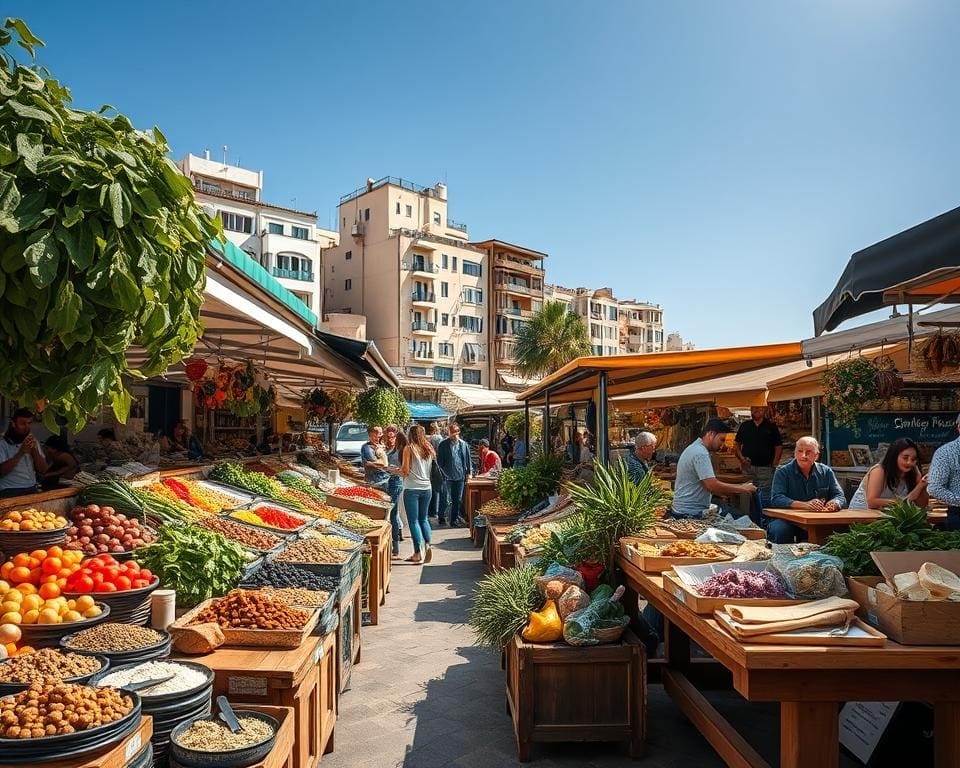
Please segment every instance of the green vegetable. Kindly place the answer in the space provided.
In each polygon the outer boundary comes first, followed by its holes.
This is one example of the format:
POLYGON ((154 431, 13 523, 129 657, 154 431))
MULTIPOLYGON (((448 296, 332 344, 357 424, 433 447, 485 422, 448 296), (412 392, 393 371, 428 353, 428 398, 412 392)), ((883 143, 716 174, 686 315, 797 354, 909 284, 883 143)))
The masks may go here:
POLYGON ((212 597, 222 596, 236 587, 243 575, 247 564, 246 554, 240 546, 228 540, 218 533, 190 525, 165 525, 160 530, 157 540, 153 543, 137 549, 137 561, 158 576, 162 587, 177 590, 177 606, 192 607, 212 597))
POLYGON ((869 524, 853 524, 848 532, 832 534, 823 545, 822 551, 840 558, 844 564, 844 574, 850 576, 881 576, 879 570, 870 556, 870 552, 891 551, 927 551, 960 549, 960 532, 935 530, 928 522, 926 512, 908 500, 899 500, 884 509, 888 517, 869 524))
POLYGON ((546 498, 556 490, 562 464, 561 458, 545 453, 535 455, 528 465, 520 468, 507 468, 502 471, 498 480, 498 492, 501 499, 510 505, 526 510, 546 498))
POLYGON ((141 518, 149 518, 156 523, 179 523, 195 521, 207 514, 183 502, 179 502, 143 489, 137 489, 125 482, 118 480, 105 480, 87 486, 81 491, 80 498, 81 503, 112 507, 119 512, 141 518))
POLYGON ((542 601, 535 582, 537 571, 532 567, 525 565, 496 571, 484 577, 477 585, 470 614, 469 624, 475 633, 479 644, 500 650, 519 631, 526 625, 529 613, 537 609, 542 601))
POLYGON ((568 617, 564 627, 564 637, 587 641, 594 639, 594 630, 612 628, 621 626, 624 622, 625 611, 619 600, 624 591, 623 587, 619 587, 615 590, 607 584, 601 584, 591 593, 591 601, 588 607, 568 617))
POLYGON ((263 497, 279 502, 300 512, 308 511, 301 502, 285 493, 279 482, 259 472, 248 470, 238 464, 225 462, 215 466, 209 476, 211 480, 253 492, 263 497))
POLYGON ((317 501, 322 503, 326 501, 326 494, 321 491, 295 472, 280 472, 275 478, 286 487, 300 491, 306 494, 317 501))
POLYGON ((410 421, 410 413, 405 400, 399 390, 385 387, 374 387, 359 394, 356 399, 355 409, 356 419, 360 422, 369 425, 387 426, 389 424, 395 424, 402 427, 410 421))
POLYGON ((70 91, 41 69, 17 63, 12 48, 15 42, 32 58, 35 46, 43 46, 20 19, 7 19, 0 34, 0 241, 0 393, 26 406, 45 401, 42 420, 51 431, 59 432, 58 415, 76 432, 108 402, 119 420, 126 421, 132 398, 124 383, 156 375, 193 350, 202 331, 198 313, 203 300, 207 243, 221 230, 198 206, 191 183, 166 156, 171 149, 157 127, 149 132, 136 130, 129 119, 107 107, 93 113, 72 109, 70 91), (142 362, 129 363, 127 352, 133 346, 144 351, 142 362))

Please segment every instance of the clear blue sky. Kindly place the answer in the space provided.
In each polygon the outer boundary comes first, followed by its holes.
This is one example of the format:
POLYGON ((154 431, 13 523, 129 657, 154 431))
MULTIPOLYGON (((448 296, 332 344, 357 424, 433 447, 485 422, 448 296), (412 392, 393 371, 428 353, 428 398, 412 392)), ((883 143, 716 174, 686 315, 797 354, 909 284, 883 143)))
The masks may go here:
POLYGON ((703 347, 800 339, 812 335, 811 311, 831 291, 851 252, 960 204, 960 102, 955 81, 960 65, 960 3, 890 0, 669 2, 615 1, 354 2, 162 3, 7 0, 5 13, 22 16, 48 45, 40 57, 85 108, 111 103, 143 127, 160 125, 178 156, 229 146, 229 161, 266 172, 265 199, 317 211, 321 227, 333 221, 337 198, 372 177, 401 176, 423 184, 449 183, 450 216, 469 225, 472 238, 496 237, 548 252, 548 280, 566 285, 612 286, 618 296, 656 301, 666 308, 666 325, 703 347))

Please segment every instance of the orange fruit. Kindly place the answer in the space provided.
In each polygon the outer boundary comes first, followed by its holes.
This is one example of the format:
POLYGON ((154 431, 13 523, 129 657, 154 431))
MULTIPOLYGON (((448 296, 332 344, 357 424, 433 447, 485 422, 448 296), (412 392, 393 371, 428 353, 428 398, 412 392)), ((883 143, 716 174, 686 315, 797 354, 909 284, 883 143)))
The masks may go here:
POLYGON ((10 643, 6 643, 4 646, 7 652, 8 656, 12 656, 16 655, 18 651, 16 644, 12 642, 10 643))
POLYGON ((30 563, 30 555, 23 553, 21 553, 16 555, 13 559, 13 565, 18 566, 29 567, 30 563))
POLYGON ((10 613, 19 613, 21 609, 20 603, 11 601, 4 601, 0 606, 0 612, 5 614, 10 613))
POLYGON ((21 604, 21 610, 25 611, 38 610, 43 603, 43 601, 38 594, 24 595, 21 604))
POLYGON ((10 580, 15 584, 20 584, 29 581, 31 574, 29 569, 23 566, 15 566, 10 573, 10 580))
POLYGON ((32 583, 39 584, 41 579, 43 575, 42 568, 37 566, 30 569, 29 572, 30 576, 29 581, 32 583))
POLYGON ((5 581, 9 579, 10 572, 15 568, 13 561, 5 561, 0 568, 0 577, 5 581))
POLYGON ((62 560, 58 557, 47 556, 42 562, 42 570, 44 574, 56 574, 62 567, 62 560))
POLYGON ((40 611, 37 608, 25 611, 22 615, 23 622, 21 623, 30 625, 32 624, 36 624, 38 621, 40 611))
POLYGON ((32 646, 26 645, 19 648, 16 655, 24 655, 35 652, 35 650, 32 646))
POLYGON ((58 597, 61 593, 61 587, 55 582, 41 585, 39 591, 39 595, 46 600, 58 597))
POLYGON ((38 549, 30 552, 30 557, 37 560, 39 566, 39 562, 43 560, 47 557, 47 551, 42 549, 38 549))
POLYGON ((58 546, 54 546, 47 549, 47 557, 53 557, 62 558, 64 554, 64 550, 58 546))
POLYGON ((57 578, 55 582, 62 592, 66 588, 67 582, 66 578, 61 577, 57 578))
POLYGON ((54 624, 61 623, 61 617, 59 612, 54 608, 46 608, 39 612, 38 624, 54 624))
POLYGON ((39 591, 36 586, 28 582, 18 584, 15 588, 19 591, 25 595, 35 594, 39 591))
POLYGON ((16 624, 18 625, 22 623, 22 615, 18 612, 8 612, 0 616, 0 624, 16 624))

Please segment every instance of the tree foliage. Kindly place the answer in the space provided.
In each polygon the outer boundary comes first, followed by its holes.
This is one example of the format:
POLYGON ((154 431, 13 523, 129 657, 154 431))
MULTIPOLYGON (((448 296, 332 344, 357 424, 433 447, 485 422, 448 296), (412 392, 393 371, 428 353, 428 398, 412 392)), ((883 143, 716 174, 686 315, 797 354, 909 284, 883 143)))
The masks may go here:
POLYGON ((563 302, 549 301, 520 329, 514 353, 516 370, 521 376, 532 377, 548 375, 572 360, 590 353, 590 345, 586 327, 582 318, 568 311, 563 302))
MULTIPOLYGON (((504 430, 511 435, 515 437, 522 437, 524 433, 524 413, 520 412, 516 412, 508 415, 504 422, 504 430)), ((530 438, 531 442, 538 441, 542 434, 542 417, 532 412, 530 418, 530 438)))
POLYGON ((358 395, 356 401, 355 412, 356 418, 359 422, 372 426, 379 426, 383 427, 389 424, 395 424, 402 427, 408 423, 411 417, 409 409, 401 393, 396 389, 385 387, 373 387, 358 395))
POLYGON ((160 130, 137 131, 129 119, 106 106, 94 113, 72 109, 70 91, 33 63, 35 47, 43 45, 20 19, 7 19, 0 32, 0 353, 0 392, 26 405, 45 402, 44 421, 53 428, 58 414, 76 431, 108 401, 119 419, 125 420, 132 400, 123 380, 157 375, 192 350, 202 330, 198 315, 203 297, 206 242, 218 234, 218 225, 199 209, 190 183, 166 156, 169 146, 160 130), (143 349, 145 361, 139 369, 130 368, 126 355, 132 346, 143 349), (15 44, 29 54, 31 65, 17 63, 15 44))

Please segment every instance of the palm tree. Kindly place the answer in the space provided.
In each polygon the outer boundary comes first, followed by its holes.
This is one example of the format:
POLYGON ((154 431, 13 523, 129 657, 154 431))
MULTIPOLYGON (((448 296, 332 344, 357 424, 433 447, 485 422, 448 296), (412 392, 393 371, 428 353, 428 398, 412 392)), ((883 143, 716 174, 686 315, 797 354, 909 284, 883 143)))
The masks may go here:
POLYGON ((585 323, 582 318, 568 311, 564 303, 557 301, 548 301, 519 332, 514 354, 516 371, 522 376, 529 378, 548 375, 577 357, 588 355, 591 349, 585 323))

